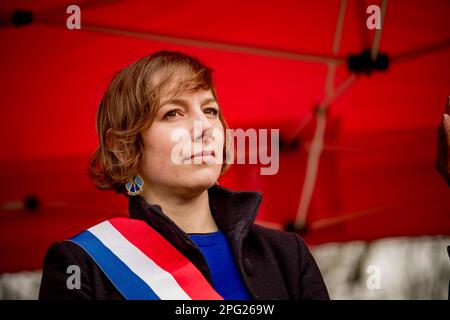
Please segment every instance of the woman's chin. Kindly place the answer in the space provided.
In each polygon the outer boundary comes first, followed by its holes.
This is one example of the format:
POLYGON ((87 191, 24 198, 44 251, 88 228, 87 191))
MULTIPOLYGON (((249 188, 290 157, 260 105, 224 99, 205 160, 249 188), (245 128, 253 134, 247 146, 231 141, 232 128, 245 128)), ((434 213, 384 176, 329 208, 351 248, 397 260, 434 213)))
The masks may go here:
POLYGON ((204 172, 197 172, 189 177, 186 177, 185 181, 180 181, 180 183, 186 187, 186 188, 197 191, 202 191, 207 189, 214 185, 217 182, 219 175, 215 170, 211 170, 208 173, 205 169, 204 172))

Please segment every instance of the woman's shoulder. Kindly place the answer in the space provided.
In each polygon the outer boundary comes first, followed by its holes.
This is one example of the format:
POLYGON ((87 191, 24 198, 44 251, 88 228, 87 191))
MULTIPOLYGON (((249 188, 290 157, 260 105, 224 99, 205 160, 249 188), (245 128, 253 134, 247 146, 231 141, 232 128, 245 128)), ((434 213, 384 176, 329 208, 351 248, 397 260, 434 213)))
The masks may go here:
POLYGON ((62 241, 56 241, 50 244, 44 257, 43 267, 44 275, 54 276, 58 274, 67 277, 67 274, 77 271, 84 277, 88 277, 96 266, 91 257, 80 246, 73 242, 66 240, 62 241))
POLYGON ((54 260, 70 262, 74 262, 81 263, 89 258, 85 251, 79 246, 71 241, 66 240, 62 241, 56 241, 50 244, 49 248, 48 248, 43 261, 50 262, 54 260))
POLYGON ((39 299, 63 299, 67 298, 88 299, 89 296, 85 289, 87 282, 86 273, 88 257, 75 244, 68 241, 57 241, 50 244, 44 257, 43 272, 39 294, 39 299), (83 290, 72 290, 68 284, 68 280, 71 274, 80 277, 80 283, 83 284, 83 290))
POLYGON ((274 249, 280 250, 289 254, 293 253, 296 254, 300 253, 301 256, 309 256, 310 252, 305 242, 302 237, 298 234, 294 232, 286 231, 272 228, 261 225, 256 223, 251 226, 248 236, 256 239, 265 245, 269 246, 274 249))
POLYGON ((292 232, 274 229, 256 224, 253 224, 248 234, 248 238, 253 251, 256 247, 263 257, 271 257, 292 283, 293 282, 297 283, 299 287, 296 287, 292 290, 300 292, 300 299, 329 299, 327 289, 319 269, 310 251, 302 237, 296 233, 292 232))
POLYGON ((42 280, 39 295, 39 299, 106 299, 123 299, 119 292, 113 286, 107 277, 100 270, 88 253, 75 243, 67 240, 53 242, 49 247, 44 258, 42 280), (77 279, 79 279, 80 287, 71 288, 69 284, 75 284, 77 279))
POLYGON ((264 251, 271 251, 276 256, 278 261, 297 261, 301 268, 312 266, 315 270, 317 268, 315 260, 311 252, 303 238, 298 233, 276 229, 257 224, 253 224, 249 233, 248 236, 254 240, 251 241, 257 241, 264 251))

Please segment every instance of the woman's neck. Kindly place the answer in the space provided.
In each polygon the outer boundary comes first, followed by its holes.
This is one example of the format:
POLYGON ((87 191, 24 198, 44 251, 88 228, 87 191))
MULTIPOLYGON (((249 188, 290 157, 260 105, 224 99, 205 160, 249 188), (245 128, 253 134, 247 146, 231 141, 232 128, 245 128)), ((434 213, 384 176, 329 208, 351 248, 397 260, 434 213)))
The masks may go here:
POLYGON ((208 192, 209 191, 205 190, 199 194, 186 197, 181 197, 169 192, 165 192, 159 189, 157 193, 153 187, 151 191, 147 191, 144 189, 141 195, 148 203, 160 205, 164 213, 179 227, 186 233, 207 233, 219 230, 210 211, 208 192))

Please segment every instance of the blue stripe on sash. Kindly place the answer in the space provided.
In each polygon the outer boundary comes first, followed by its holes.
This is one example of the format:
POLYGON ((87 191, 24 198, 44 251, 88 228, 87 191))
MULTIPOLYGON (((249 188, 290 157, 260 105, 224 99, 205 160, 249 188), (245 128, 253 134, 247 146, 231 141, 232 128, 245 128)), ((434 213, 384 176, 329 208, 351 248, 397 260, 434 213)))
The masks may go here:
POLYGON ((87 230, 68 240, 77 244, 88 253, 113 284, 124 297, 129 300, 160 300, 153 290, 107 247, 94 235, 87 230))

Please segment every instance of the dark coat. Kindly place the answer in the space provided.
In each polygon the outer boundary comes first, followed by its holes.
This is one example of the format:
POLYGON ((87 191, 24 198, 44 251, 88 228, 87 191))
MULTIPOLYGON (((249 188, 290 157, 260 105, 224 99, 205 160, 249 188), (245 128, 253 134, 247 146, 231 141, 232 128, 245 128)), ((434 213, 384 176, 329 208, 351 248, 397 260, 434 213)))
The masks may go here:
MULTIPOLYGON (((328 293, 320 272, 310 252, 301 237, 295 233, 276 230, 253 224, 262 199, 260 192, 234 191, 216 185, 208 189, 211 211, 218 227, 226 234, 231 246, 244 282, 253 298, 258 300, 263 299, 329 299, 328 293)), ((85 251, 72 242, 64 241, 52 243, 45 256, 42 281, 39 294, 39 299, 124 299, 114 286, 85 251), (81 289, 68 289, 66 283, 69 276, 66 272, 69 265, 79 265, 81 272, 81 289)), ((129 196, 129 213, 131 218, 144 220, 161 234, 199 269, 208 281, 212 284, 211 276, 205 258, 188 235, 163 213, 159 205, 149 204, 140 196, 129 196)))

